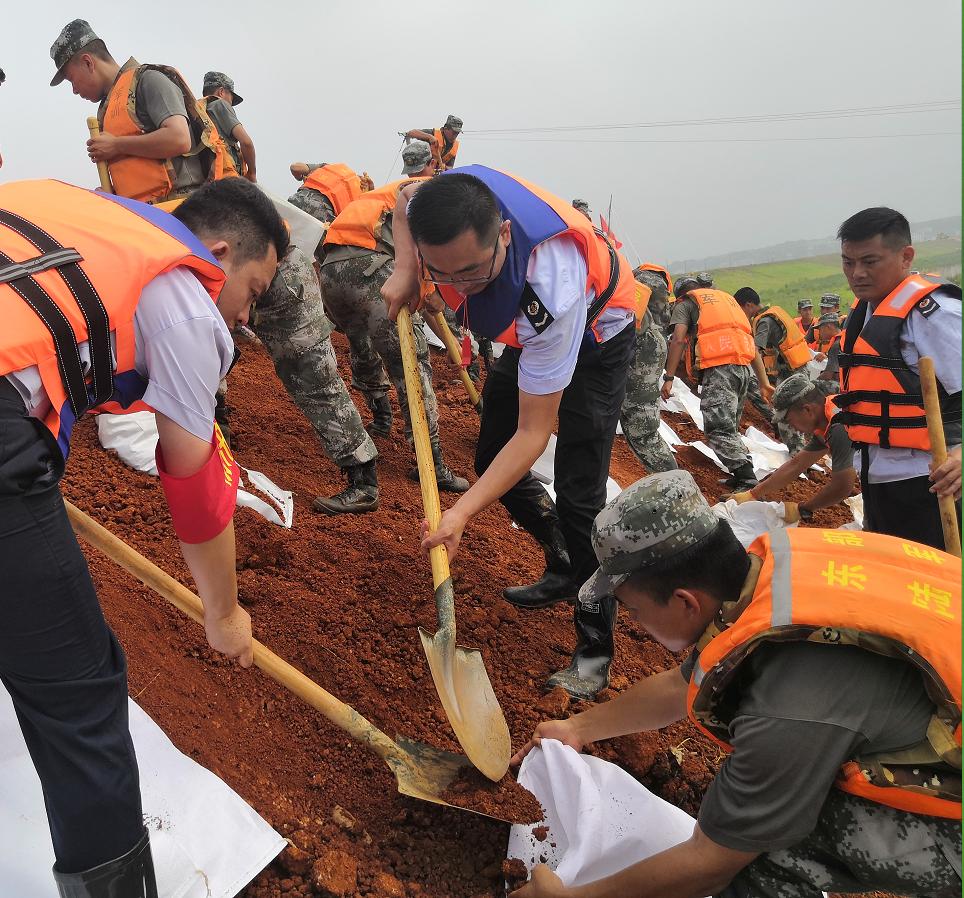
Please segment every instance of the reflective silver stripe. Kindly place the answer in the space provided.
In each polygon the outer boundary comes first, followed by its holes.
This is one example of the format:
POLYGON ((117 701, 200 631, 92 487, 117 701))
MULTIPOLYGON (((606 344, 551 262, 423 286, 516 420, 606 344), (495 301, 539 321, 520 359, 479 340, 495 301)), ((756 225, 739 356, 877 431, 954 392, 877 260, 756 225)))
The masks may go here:
POLYGON ((700 686, 705 675, 704 671, 701 665, 699 657, 697 657, 693 668, 692 679, 693 683, 698 687, 700 686))
POLYGON ((0 284, 22 279, 44 271, 74 262, 82 261, 83 257, 74 249, 64 248, 18 263, 13 263, 0 268, 0 284))
POLYGON ((774 563, 772 579, 771 596, 772 611, 771 618, 771 626, 776 627, 790 625, 792 618, 791 572, 791 553, 789 537, 785 528, 770 531, 770 546, 774 563))
POLYGON ((934 286, 929 282, 916 278, 912 276, 889 302, 889 306, 894 309, 898 309, 916 292, 925 287, 934 286))

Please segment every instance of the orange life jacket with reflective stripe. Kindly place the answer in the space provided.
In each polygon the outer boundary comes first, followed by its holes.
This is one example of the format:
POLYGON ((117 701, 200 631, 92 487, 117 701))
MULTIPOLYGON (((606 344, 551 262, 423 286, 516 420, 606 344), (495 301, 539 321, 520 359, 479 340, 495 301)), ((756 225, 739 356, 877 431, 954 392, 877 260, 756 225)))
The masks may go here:
POLYGON ((362 195, 360 177, 347 165, 340 163, 328 163, 309 173, 303 182, 303 186, 317 191, 329 200, 337 217, 352 202, 362 195))
POLYGON ((782 356, 788 368, 792 371, 802 368, 810 361, 811 356, 803 333, 786 311, 777 306, 770 306, 756 316, 753 322, 753 333, 755 334, 760 321, 765 317, 772 317, 784 325, 785 337, 778 346, 760 351, 767 374, 771 376, 778 374, 778 356, 782 356))
POLYGON ((454 162, 458 152, 459 146, 459 141, 457 138, 447 150, 445 148, 445 139, 440 128, 434 129, 434 136, 437 142, 439 157, 442 163, 449 167, 454 162))
POLYGON ((688 713, 695 726, 730 751, 725 693, 746 658, 763 643, 802 640, 827 645, 852 645, 912 664, 919 670, 935 709, 925 742, 903 752, 853 758, 842 767, 835 785, 844 791, 881 804, 919 814, 960 819, 961 713, 961 560, 938 550, 889 535, 808 528, 775 530, 758 538, 747 551, 757 558, 759 575, 751 593, 722 609, 720 623, 712 624, 698 645, 700 650, 688 687, 688 713), (937 787, 920 767, 944 773, 947 785, 937 787))
MULTIPOLYGON (((841 391, 835 400, 843 411, 841 417, 854 443, 879 445, 884 448, 901 447, 929 451, 931 447, 927 429, 919 376, 904 361, 900 348, 900 335, 907 317, 916 309, 926 318, 939 307, 930 294, 940 287, 960 300, 961 288, 919 275, 912 275, 900 283, 867 317, 869 309, 867 302, 858 301, 848 316, 839 355, 841 391)), ((961 443, 961 393, 949 394, 938 381, 942 415, 948 446, 961 443)))
POLYGON ((361 247, 374 250, 377 245, 383 223, 388 215, 392 214, 400 191, 412 183, 427 180, 426 176, 400 179, 368 192, 362 194, 346 206, 331 223, 324 238, 324 245, 341 245, 361 247))
POLYGON ((587 309, 587 339, 600 341, 596 323, 607 308, 636 309, 636 282, 628 263, 586 217, 568 202, 529 182, 508 173, 478 165, 459 167, 458 173, 470 174, 482 180, 494 194, 504 219, 510 221, 512 237, 500 272, 481 292, 465 297, 448 284, 439 287, 440 296, 454 310, 462 309, 462 326, 514 348, 521 348, 516 329, 516 318, 520 312, 526 315, 539 334, 542 320, 551 323, 552 318, 526 280, 528 264, 534 249, 548 240, 565 235, 574 239, 587 264, 586 296, 591 289, 595 294, 594 302, 587 309))
POLYGON ((727 364, 749 365, 757 355, 749 320, 733 296, 720 290, 711 288, 698 288, 683 294, 697 302, 699 313, 695 344, 686 352, 687 372, 692 377, 699 371, 727 364))
MULTIPOLYGON (((176 69, 161 65, 139 65, 132 60, 119 72, 100 114, 100 122, 103 132, 116 136, 134 136, 148 133, 136 115, 136 91, 139 78, 145 71, 156 70, 168 77, 182 92, 192 137, 198 148, 185 155, 200 154, 207 181, 216 180, 238 174, 228 151, 210 118, 193 95, 187 83, 176 69)), ((122 156, 107 164, 115 194, 129 198, 152 203, 171 199, 175 176, 172 160, 122 156)))
POLYGON ((86 411, 133 411, 148 383, 135 371, 135 337, 134 316, 143 288, 156 277, 179 266, 189 268, 215 302, 226 277, 211 255, 189 230, 170 215, 143 204, 54 181, 20 181, 0 185, 0 300, 5 321, 0 331, 0 376, 36 366, 51 406, 43 420, 66 458, 72 423, 86 411), (76 346, 87 341, 91 357, 90 371, 83 369, 76 346), (114 339, 112 361, 110 334, 114 339))

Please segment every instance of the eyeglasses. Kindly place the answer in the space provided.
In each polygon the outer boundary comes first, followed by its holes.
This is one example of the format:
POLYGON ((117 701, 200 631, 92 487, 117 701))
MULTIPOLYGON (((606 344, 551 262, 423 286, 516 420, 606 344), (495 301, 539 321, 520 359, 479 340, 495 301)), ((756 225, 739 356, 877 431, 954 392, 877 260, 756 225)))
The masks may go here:
POLYGON ((485 263, 481 263, 456 276, 444 275, 437 272, 426 264, 419 249, 418 256, 423 279, 428 280, 437 285, 464 285, 486 283, 492 279, 495 267, 501 233, 501 220, 493 248, 488 273, 484 276, 478 276, 477 272, 484 267, 485 263))

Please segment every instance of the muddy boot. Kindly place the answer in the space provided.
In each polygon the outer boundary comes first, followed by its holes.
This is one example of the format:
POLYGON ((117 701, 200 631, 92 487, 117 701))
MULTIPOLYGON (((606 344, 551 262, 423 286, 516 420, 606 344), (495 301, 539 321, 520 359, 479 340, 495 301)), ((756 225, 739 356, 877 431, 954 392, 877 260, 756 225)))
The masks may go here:
POLYGON ((747 462, 731 473, 730 477, 721 479, 719 482, 735 491, 741 491, 750 489, 759 483, 755 475, 752 463, 747 462))
POLYGON ((372 397, 366 394, 365 401, 373 415, 373 420, 366 427, 367 432, 372 436, 387 437, 391 432, 393 421, 393 412, 390 399, 387 395, 372 397))
MULTIPOLYGON (((466 479, 456 474, 447 466, 443 460, 439 443, 435 440, 432 444, 432 451, 438 488, 440 490, 455 493, 465 493, 469 488, 469 484, 466 479)), ((419 475, 417 465, 408 472, 409 479, 419 482, 419 475)))
POLYGON ((616 599, 609 595, 600 602, 584 605, 577 602, 574 616, 577 635, 577 645, 569 666, 549 677, 546 683, 547 691, 561 685, 573 698, 589 701, 594 700, 598 692, 608 686, 610 668, 614 652, 613 629, 616 613, 616 599))
POLYGON ((545 572, 539 580, 529 585, 505 588, 502 592, 505 600, 518 607, 527 609, 544 608, 562 601, 575 602, 578 593, 579 585, 572 577, 570 561, 563 534, 557 525, 553 525, 548 542, 539 541, 544 551, 546 562, 545 572))
POLYGON ((376 462, 373 460, 363 464, 349 467, 344 470, 348 478, 348 485, 346 489, 330 498, 317 497, 312 504, 313 511, 334 515, 349 513, 358 514, 376 511, 379 506, 379 498, 376 467, 376 462))
POLYGON ((145 828, 139 842, 127 853, 115 859, 80 873, 66 874, 60 873, 54 865, 53 874, 61 898, 158 898, 157 888, 148 832, 145 828))

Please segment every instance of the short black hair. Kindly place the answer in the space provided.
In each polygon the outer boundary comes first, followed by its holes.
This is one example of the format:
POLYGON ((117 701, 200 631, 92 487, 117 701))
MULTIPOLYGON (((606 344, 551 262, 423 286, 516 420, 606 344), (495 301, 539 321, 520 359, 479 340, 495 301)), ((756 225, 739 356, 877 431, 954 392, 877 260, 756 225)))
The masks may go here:
POLYGON ((99 38, 97 38, 92 41, 80 49, 77 53, 86 53, 104 62, 116 62, 108 50, 104 41, 99 38))
POLYGON ((742 306, 750 304, 762 305, 759 294, 751 287, 747 286, 739 289, 735 292, 734 297, 738 303, 742 306))
POLYGON ((841 224, 837 232, 838 239, 842 242, 858 242, 872 239, 880 234, 884 243, 890 250, 900 250, 912 243, 910 227, 906 217, 896 210, 886 207, 874 207, 860 211, 841 224))
POLYGON ((416 242, 434 246, 444 245, 471 229, 481 244, 493 241, 501 220, 501 210, 491 189, 480 179, 464 172, 437 176, 421 185, 409 203, 407 215, 411 235, 416 242))
POLYGON ((668 559, 657 561, 633 573, 626 582, 634 588, 644 592, 660 604, 667 604, 675 589, 699 589, 708 593, 720 602, 738 600, 749 570, 749 557, 727 522, 721 519, 714 530, 707 536, 668 559))
POLYGON ((283 220, 268 196, 248 180, 240 177, 231 177, 209 183, 198 189, 172 213, 199 238, 214 237, 232 242, 238 263, 264 259, 270 245, 274 245, 279 260, 284 256, 289 244, 288 232, 283 220))

